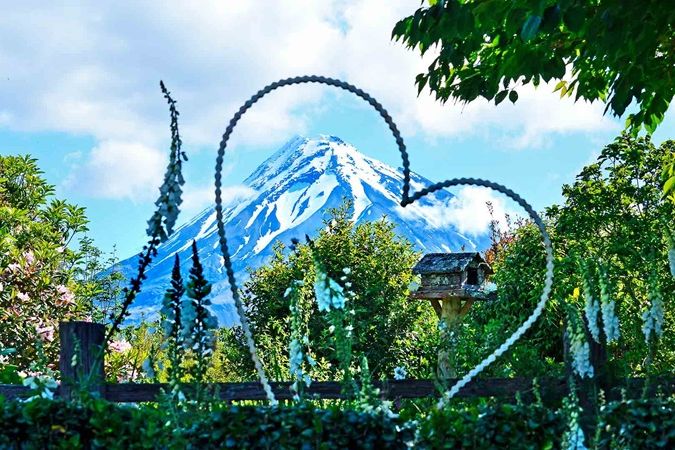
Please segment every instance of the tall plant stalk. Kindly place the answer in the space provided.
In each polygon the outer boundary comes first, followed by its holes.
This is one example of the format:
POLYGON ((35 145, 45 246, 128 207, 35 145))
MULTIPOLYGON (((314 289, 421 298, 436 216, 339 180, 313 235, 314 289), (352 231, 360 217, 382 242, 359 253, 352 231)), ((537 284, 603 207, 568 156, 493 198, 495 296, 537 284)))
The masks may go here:
POLYGON ((191 349, 195 356, 196 363, 191 373, 197 385, 197 400, 201 399, 201 385, 205 379, 210 357, 212 356, 215 343, 215 338, 213 331, 217 326, 217 320, 207 308, 211 303, 208 297, 211 292, 212 286, 205 277, 203 267, 199 259, 197 244, 193 240, 192 247, 192 265, 186 290, 187 298, 184 304, 183 312, 184 316, 184 345, 191 349))
POLYGON ((172 97, 161 80, 160 87, 169 105, 170 116, 171 144, 169 159, 163 182, 159 190, 160 194, 155 203, 157 208, 148 222, 147 234, 150 238, 139 255, 137 275, 130 280, 130 285, 123 290, 123 299, 119 314, 111 318, 112 324, 106 336, 105 343, 109 343, 125 319, 130 315, 129 309, 142 287, 143 282, 147 277, 146 273, 147 269, 156 255, 158 246, 172 234, 179 212, 179 207, 182 202, 182 187, 185 182, 182 173, 182 162, 187 160, 186 154, 181 150, 182 144, 178 127, 178 119, 179 113, 176 107, 176 102, 172 97))
POLYGON ((180 259, 177 253, 175 257, 170 286, 164 297, 161 312, 162 317, 161 321, 166 350, 167 350, 170 362, 168 370, 168 377, 172 392, 172 394, 176 394, 183 376, 183 370, 181 365, 184 355, 184 337, 182 333, 183 322, 182 305, 183 297, 186 291, 180 269, 180 259))

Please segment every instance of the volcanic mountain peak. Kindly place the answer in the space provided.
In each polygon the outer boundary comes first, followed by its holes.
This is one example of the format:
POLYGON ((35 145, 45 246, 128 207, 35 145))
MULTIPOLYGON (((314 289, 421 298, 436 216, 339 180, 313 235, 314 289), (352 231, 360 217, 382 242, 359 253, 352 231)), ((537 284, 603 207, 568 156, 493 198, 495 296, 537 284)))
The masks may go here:
MULTIPOLYGON (((244 182, 254 194, 223 209, 225 229, 234 269, 241 285, 247 275, 246 268, 256 268, 266 263, 273 252, 273 243, 278 240, 288 244, 291 239, 315 234, 323 225, 328 209, 339 207, 347 199, 353 204, 352 218, 357 223, 379 219, 385 215, 395 226, 396 232, 411 241, 420 251, 433 252, 476 248, 475 243, 451 225, 438 220, 454 197, 445 190, 438 191, 405 208, 399 206, 404 178, 401 172, 381 162, 362 154, 351 145, 334 136, 323 135, 316 138, 294 137, 257 168, 244 182)), ((178 253, 184 263, 183 271, 188 271, 191 241, 196 239, 207 276, 213 283, 213 308, 222 325, 233 324, 235 317, 218 244, 215 209, 210 207, 183 225, 160 247, 156 262, 147 272, 145 287, 132 308, 136 321, 141 315, 155 317, 171 272, 173 254, 178 253)), ((429 181, 411 172, 411 189, 417 190, 430 185, 429 181)), ((131 258, 121 263, 123 273, 130 277, 135 269, 136 258, 131 258)))

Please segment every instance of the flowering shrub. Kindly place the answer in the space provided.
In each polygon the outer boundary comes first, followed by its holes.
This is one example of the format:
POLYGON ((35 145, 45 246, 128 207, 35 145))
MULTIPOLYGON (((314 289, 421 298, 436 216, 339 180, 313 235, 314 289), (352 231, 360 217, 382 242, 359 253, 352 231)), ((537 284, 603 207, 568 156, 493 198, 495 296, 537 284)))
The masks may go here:
MULTIPOLYGON (((139 359, 143 361, 140 368, 144 373, 138 377, 158 382, 169 382, 169 392, 165 392, 168 403, 172 408, 188 399, 197 403, 205 402, 207 398, 204 384, 208 381, 213 381, 206 376, 213 363, 217 337, 217 321, 214 315, 209 311, 211 286, 204 276, 203 267, 200 261, 196 244, 193 242, 192 264, 187 284, 182 279, 179 256, 175 256, 170 285, 163 298, 159 322, 147 323, 137 327, 127 327, 121 332, 133 335, 134 343, 130 346, 136 354, 135 363, 132 368, 137 372, 139 359), (188 398, 182 388, 185 382, 197 383, 197 388, 193 395, 188 398), (139 330, 145 331, 140 333, 133 333, 139 330)), ((108 348, 115 350, 119 345, 114 341, 109 344, 108 348)))
POLYGON ((170 365, 167 369, 169 381, 172 396, 181 397, 180 386, 184 372, 181 365, 185 355, 185 342, 183 330, 183 296, 185 292, 185 287, 181 273, 180 266, 180 259, 178 254, 176 254, 170 284, 164 296, 160 312, 161 316, 161 327, 163 335, 162 349, 167 352, 170 365))
MULTIPOLYGON (((563 375, 564 359, 560 338, 567 326, 567 301, 578 287, 584 295, 573 299, 572 306, 583 313, 583 325, 589 332, 589 339, 606 347, 608 362, 604 370, 610 376, 618 377, 673 373, 675 369, 675 307, 671 293, 675 291, 675 280, 670 272, 669 252, 673 247, 673 221, 675 204, 662 197, 660 174, 663 156, 672 153, 675 141, 666 141, 658 148, 647 138, 633 138, 624 134, 601 150, 598 160, 582 169, 573 183, 563 187, 564 202, 547 208, 546 220, 556 254, 556 271, 552 300, 545 313, 521 343, 517 343, 508 355, 488 369, 487 376, 513 376, 563 375), (657 323, 662 325, 662 334, 656 335, 657 323), (644 338, 647 331, 651 337, 648 344, 644 338), (654 354, 645 360, 650 351, 652 345, 654 354)), ((504 340, 530 312, 543 286, 541 271, 544 254, 540 239, 532 224, 517 224, 517 228, 499 238, 502 243, 494 246, 493 279, 498 285, 497 302, 474 304, 462 326, 458 348, 458 367, 462 370, 470 369, 504 340)))
POLYGON ((295 394, 293 399, 297 401, 302 398, 305 388, 310 386, 311 380, 309 373, 309 369, 315 366, 316 362, 309 353, 309 346, 310 344, 306 328, 303 322, 300 301, 300 289, 303 284, 300 280, 291 283, 291 285, 286 291, 284 295, 289 301, 289 306, 291 317, 291 331, 289 349, 289 372, 292 382, 291 388, 295 394))
POLYGON ((205 278, 202 265, 199 259, 197 244, 193 241, 192 247, 193 253, 189 278, 186 288, 186 294, 187 298, 182 308, 183 336, 184 346, 190 350, 195 360, 195 364, 191 373, 192 379, 200 384, 204 382, 209 362, 215 343, 215 334, 213 330, 217 327, 217 319, 207 308, 211 303, 209 296, 211 292, 211 285, 205 278))
POLYGON ((393 378, 396 380, 402 380, 406 379, 407 373, 406 369, 402 367, 396 367, 394 370, 393 378))
POLYGON ((81 239, 79 250, 69 243, 87 231, 87 221, 83 208, 53 198, 54 188, 45 181, 35 159, 25 156, 0 156, 0 351, 7 348, 16 349, 6 357, 21 370, 45 370, 56 366, 58 343, 57 329, 59 321, 91 319, 98 296, 106 296, 115 289, 110 281, 114 275, 94 279, 93 275, 101 268, 97 264, 102 254, 85 238, 81 239), (35 361, 44 361, 42 369, 35 366, 35 361))
POLYGON ((599 270, 599 278, 601 305, 602 320, 605 337, 607 343, 618 341, 620 335, 619 320, 615 312, 616 301, 611 296, 611 289, 607 273, 607 269, 601 264, 599 270))
POLYGON ((586 338, 585 329, 582 321, 577 312, 574 308, 569 308, 568 313, 567 330, 567 334, 570 344, 570 353, 572 357, 571 365, 575 373, 582 378, 586 377, 591 378, 594 376, 594 369, 590 360, 590 345, 586 338))
POLYGON ((594 292, 592 282, 593 277, 590 268, 590 262, 584 261, 581 266, 581 274, 583 290, 584 306, 584 312, 587 326, 590 333, 595 342, 599 343, 601 342, 599 320, 600 304, 594 292))
POLYGON ((146 233, 149 238, 138 257, 138 265, 137 274, 129 280, 129 286, 122 290, 122 298, 118 309, 111 314, 112 324, 106 335, 105 342, 110 342, 119 330, 122 324, 130 315, 129 308, 142 288, 142 284, 146 277, 146 271, 157 253, 157 247, 171 235, 179 214, 182 201, 182 187, 185 182, 182 172, 182 163, 188 159, 182 148, 182 141, 178 128, 178 119, 179 113, 176 107, 176 102, 172 97, 162 81, 160 81, 160 87, 169 105, 170 116, 171 144, 169 155, 169 162, 166 169, 163 182, 159 189, 159 196, 155 202, 156 208, 148 222, 146 233))
POLYGON ((642 331, 645 338, 645 342, 649 345, 651 341, 659 338, 663 335, 664 319, 664 303, 659 288, 656 276, 652 274, 649 280, 648 291, 649 307, 642 313, 643 324, 642 331))
POLYGON ((563 434, 562 447, 568 450, 587 450, 587 439, 581 426, 580 417, 584 410, 579 406, 577 394, 573 389, 572 392, 563 401, 563 412, 567 419, 567 428, 563 434))

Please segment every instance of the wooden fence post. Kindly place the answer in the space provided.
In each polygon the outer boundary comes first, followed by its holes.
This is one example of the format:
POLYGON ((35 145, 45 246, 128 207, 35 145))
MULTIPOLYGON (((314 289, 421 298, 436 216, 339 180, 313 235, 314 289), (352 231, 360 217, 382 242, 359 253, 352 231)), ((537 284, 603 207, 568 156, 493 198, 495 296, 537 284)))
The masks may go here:
POLYGON ((85 389, 93 393, 103 394, 105 381, 104 364, 104 355, 105 325, 96 323, 76 321, 77 322, 60 322, 59 327, 60 349, 59 368, 61 375, 60 395, 67 399, 71 398, 74 390, 85 389))

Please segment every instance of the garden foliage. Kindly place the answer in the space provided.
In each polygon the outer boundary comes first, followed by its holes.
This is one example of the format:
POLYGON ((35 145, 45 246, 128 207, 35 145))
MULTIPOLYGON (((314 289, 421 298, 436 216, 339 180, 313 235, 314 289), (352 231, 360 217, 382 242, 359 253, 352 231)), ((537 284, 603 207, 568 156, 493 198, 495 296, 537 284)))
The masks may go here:
MULTIPOLYGON (((210 411, 191 412, 181 419, 184 426, 176 427, 167 410, 153 405, 123 406, 100 400, 90 400, 84 403, 37 399, 27 402, 8 402, 0 398, 0 447, 9 449, 78 448, 133 449, 139 448, 192 449, 234 448, 239 449, 361 448, 366 449, 457 449, 462 448, 485 449, 503 448, 518 449, 561 449, 566 422, 563 411, 538 404, 504 403, 475 406, 456 404, 440 411, 430 410, 428 415, 412 421, 382 413, 367 413, 341 408, 318 408, 308 404, 290 407, 267 407, 214 405, 210 411)), ((586 441, 589 448, 606 449, 626 448, 665 449, 675 447, 675 403, 673 399, 660 398, 611 402, 603 406, 599 413, 600 426, 596 441, 591 435, 586 441)))
MULTIPOLYGON (((599 344, 605 345, 609 358, 608 372, 617 377, 668 374, 675 372, 675 322, 673 297, 675 280, 670 272, 668 255, 672 247, 669 237, 673 233, 675 205, 663 198, 660 186, 660 170, 664 159, 672 156, 675 143, 668 141, 657 147, 647 138, 634 138, 624 134, 602 150, 596 162, 585 167, 572 184, 563 187, 564 203, 547 208, 546 219, 556 252, 556 274, 552 299, 544 315, 510 353, 488 370, 494 375, 514 375, 529 376, 563 374, 562 338, 568 319, 565 303, 570 302, 583 316, 590 340, 597 333, 599 344), (652 318, 660 314, 661 334, 652 333, 648 343, 645 338, 645 318, 652 318), (613 307, 616 318, 610 330, 607 318, 613 307), (652 308, 657 297, 661 308, 652 308), (597 304, 586 304, 590 297, 597 304)), ((535 305, 543 285, 544 254, 536 227, 525 222, 504 235, 493 262, 496 272, 493 279, 498 284, 498 302, 475 305, 464 322, 460 351, 467 367, 473 365, 511 332, 514 323, 521 323, 535 305)))
MULTIPOLYGON (((345 374, 336 353, 336 342, 332 335, 343 331, 335 316, 343 310, 324 305, 323 294, 317 299, 317 284, 334 283, 333 289, 349 292, 345 307, 344 326, 350 334, 352 361, 357 362, 366 355, 375 378, 392 378, 395 367, 404 366, 413 377, 425 378, 433 374, 436 359, 437 319, 431 307, 425 302, 408 299, 408 286, 412 279, 411 269, 418 257, 411 245, 396 235, 390 222, 383 220, 355 225, 350 220, 350 205, 346 204, 341 208, 331 211, 325 222, 325 229, 321 230, 312 245, 298 244, 293 252, 289 252, 279 243, 274 256, 268 264, 252 272, 244 287, 244 298, 251 327, 268 373, 276 380, 290 379, 288 353, 291 329, 290 299, 284 295, 289 287, 294 286, 294 302, 301 316, 297 329, 306 328, 311 345, 311 356, 316 362, 309 375, 315 380, 342 379, 345 374), (317 279, 317 263, 322 266, 319 275, 317 279)), ((235 351, 229 358, 239 376, 245 379, 251 377, 252 369, 240 331, 235 327, 230 337, 235 351)))
MULTIPOLYGON (((120 381, 147 378, 170 382, 171 392, 151 405, 120 406, 83 393, 70 402, 52 399, 56 381, 29 377, 22 381, 34 390, 28 400, 0 401, 0 446, 11 448, 474 448, 672 448, 675 444, 675 404, 672 396, 633 400, 597 400, 597 412, 584 411, 570 376, 571 393, 560 404, 544 405, 538 394, 534 403, 454 400, 429 409, 429 399, 389 402, 381 399, 372 379, 433 378, 441 338, 431 305, 408 298, 413 266, 419 256, 386 219, 354 225, 349 202, 329 213, 323 230, 305 244, 294 242, 290 252, 279 242, 272 262, 252 272, 242 294, 256 343, 271 379, 292 380, 293 403, 260 407, 220 403, 204 381, 246 379, 255 373, 241 329, 213 331, 217 322, 209 311, 211 289, 193 242, 192 267, 185 285, 177 256, 159 322, 119 330, 159 244, 173 231, 182 192, 182 154, 175 104, 162 84, 171 112, 172 147, 169 166, 148 231, 150 240, 140 256, 138 275, 133 278, 107 336, 111 341, 107 373, 120 381), (304 395, 312 380, 343 380, 348 399, 334 402, 319 401, 304 395), (196 382, 196 396, 186 400, 182 382, 196 382)), ((584 168, 573 184, 563 187, 564 203, 547 208, 546 219, 556 252, 556 286, 548 312, 506 356, 488 370, 492 375, 554 375, 563 373, 565 358, 579 377, 671 374, 675 368, 673 228, 674 204, 662 196, 663 166, 673 158, 675 145, 671 140, 656 148, 648 138, 635 138, 624 134, 602 150, 597 162, 584 168), (592 367, 590 353, 600 347, 611 357, 606 367, 592 367), (571 355, 564 355, 561 337, 566 330, 571 355)), ((116 302, 115 277, 92 276, 102 257, 89 239, 82 239, 79 252, 69 248, 70 240, 87 229, 83 209, 51 198, 53 191, 30 158, 4 157, 0 158, 0 342, 15 344, 17 348, 0 348, 0 382, 20 382, 19 367, 34 370, 36 361, 46 370, 55 365, 55 321, 102 316, 99 305, 116 302)), ((494 231, 495 241, 487 256, 497 273, 498 301, 477 303, 461 325, 454 356, 459 371, 469 369, 497 346, 530 314, 543 285, 544 253, 536 226, 520 221, 510 231, 494 231)), ((523 40, 529 42, 543 23, 527 17, 523 40)), ((454 2, 436 2, 436 8, 451 7, 454 2)))
POLYGON ((675 65, 675 28, 675 9, 658 0, 631 2, 619 0, 600 0, 591 2, 583 0, 514 0, 429 0, 428 4, 397 23, 393 31, 394 38, 401 39, 409 47, 435 55, 426 73, 419 74, 415 80, 420 91, 427 87, 442 101, 452 99, 469 102, 481 97, 499 104, 507 98, 515 104, 521 85, 551 82, 551 88, 565 96, 591 101, 600 100, 617 116, 621 116, 633 102, 639 111, 629 115, 627 124, 635 133, 643 127, 650 133, 661 123, 675 93, 675 86, 672 82, 672 70, 675 65))
POLYGON ((103 255, 84 234, 88 231, 85 209, 54 197, 54 187, 45 180, 36 160, 28 156, 0 156, 0 349, 4 354, 2 358, 22 371, 41 372, 48 368, 55 368, 58 351, 58 322, 65 320, 88 320, 101 319, 101 307, 114 308, 114 300, 118 292, 119 275, 113 270, 105 277, 96 276, 105 266, 103 255))

